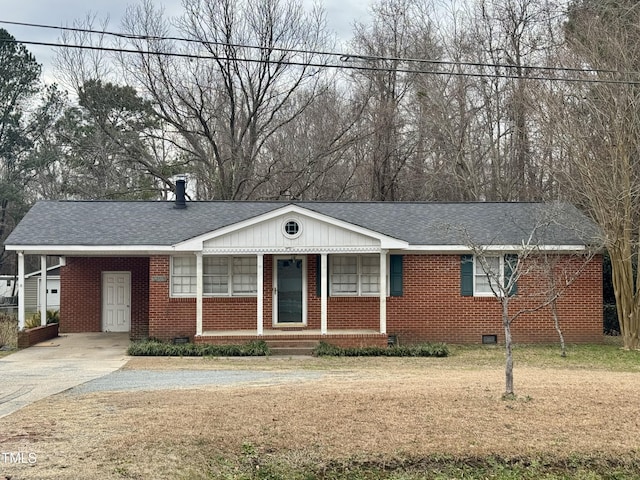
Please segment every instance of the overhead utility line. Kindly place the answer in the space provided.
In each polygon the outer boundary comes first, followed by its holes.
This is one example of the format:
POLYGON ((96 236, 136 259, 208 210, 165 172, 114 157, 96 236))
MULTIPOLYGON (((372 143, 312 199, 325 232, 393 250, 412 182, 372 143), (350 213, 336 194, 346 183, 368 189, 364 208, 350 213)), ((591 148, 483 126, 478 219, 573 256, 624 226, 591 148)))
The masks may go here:
POLYGON ((495 78, 561 82, 600 83, 634 85, 640 84, 640 80, 625 80, 553 76, 491 72, 478 72, 405 68, 395 66, 371 65, 371 63, 379 62, 408 63, 463 67, 503 69, 509 71, 519 69, 527 71, 542 71, 593 74, 597 73, 623 75, 640 77, 640 73, 611 70, 505 64, 438 60, 377 56, 273 47, 263 47, 254 45, 207 41, 178 37, 137 35, 72 27, 65 27, 0 20, 0 24, 6 24, 114 36, 131 40, 154 41, 175 41, 225 47, 249 49, 321 56, 337 57, 341 63, 299 61, 278 59, 274 60, 236 57, 228 55, 215 55, 212 51, 209 55, 123 48, 22 40, 0 40, 5 43, 20 43, 28 45, 47 46, 58 48, 70 48, 132 54, 141 54, 203 60, 219 60, 255 63, 269 63, 296 66, 367 71, 374 71, 440 75, 479 78, 495 78))

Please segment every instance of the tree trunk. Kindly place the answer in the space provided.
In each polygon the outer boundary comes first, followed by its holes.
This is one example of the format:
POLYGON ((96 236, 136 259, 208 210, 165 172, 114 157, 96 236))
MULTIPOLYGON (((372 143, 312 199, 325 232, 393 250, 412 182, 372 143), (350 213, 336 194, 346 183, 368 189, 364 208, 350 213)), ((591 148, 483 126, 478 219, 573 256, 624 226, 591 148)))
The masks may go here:
POLYGON ((508 314, 508 297, 502 299, 502 315, 505 338, 506 359, 505 374, 505 391, 503 397, 504 398, 512 397, 514 395, 513 378, 513 367, 512 344, 511 329, 510 331, 511 321, 508 314))
POLYGON ((551 311, 554 321, 554 326, 558 335, 560 340, 561 350, 561 356, 566 358, 566 347, 564 337, 561 328, 560 329, 559 317, 557 309, 557 302, 555 298, 550 305, 551 311))

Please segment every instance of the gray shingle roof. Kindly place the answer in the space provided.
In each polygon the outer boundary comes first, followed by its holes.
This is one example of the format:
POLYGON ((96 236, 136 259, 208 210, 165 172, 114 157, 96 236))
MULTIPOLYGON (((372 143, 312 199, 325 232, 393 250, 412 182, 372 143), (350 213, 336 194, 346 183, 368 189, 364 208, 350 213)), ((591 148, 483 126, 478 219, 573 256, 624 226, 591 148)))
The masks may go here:
POLYGON ((537 242, 556 245, 580 245, 593 242, 598 231, 594 224, 570 204, 504 203, 299 202, 233 202, 229 201, 189 202, 187 208, 182 210, 174 209, 172 202, 70 201, 41 201, 36 203, 7 239, 5 245, 27 246, 80 245, 93 246, 144 245, 169 246, 292 204, 405 241, 412 245, 509 245, 522 244, 535 229, 537 242))

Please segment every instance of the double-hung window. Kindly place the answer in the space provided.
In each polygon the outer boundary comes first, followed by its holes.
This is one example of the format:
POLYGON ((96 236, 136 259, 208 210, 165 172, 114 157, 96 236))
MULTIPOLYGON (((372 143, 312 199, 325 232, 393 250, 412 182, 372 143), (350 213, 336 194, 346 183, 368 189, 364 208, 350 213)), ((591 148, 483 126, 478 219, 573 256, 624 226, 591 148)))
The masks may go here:
POLYGON ((257 293, 257 261, 256 257, 233 257, 231 273, 233 281, 231 282, 232 286, 233 294, 240 295, 249 295, 257 293))
MULTIPOLYGON (((461 296, 491 296, 504 294, 504 290, 501 286, 507 287, 511 279, 513 273, 513 269, 517 266, 518 260, 517 256, 512 254, 505 255, 485 255, 482 257, 470 255, 461 255, 461 296)), ((510 287, 509 296, 517 294, 517 284, 514 282, 510 287)))
MULTIPOLYGON (((255 257, 203 256, 203 295, 212 296, 255 295, 257 291, 257 258, 255 257)), ((176 256, 172 258, 171 275, 171 295, 176 296, 196 296, 196 256, 176 256)))
POLYGON ((379 294, 380 257, 375 255, 331 255, 329 268, 330 274, 330 294, 336 296, 360 296, 375 295, 379 294))
POLYGON ((192 255, 193 256, 177 257, 172 257, 171 278, 172 295, 177 296, 192 296, 196 294, 196 257, 192 255))
POLYGON ((502 256, 486 256, 482 259, 475 255, 474 260, 474 293, 478 296, 491 296, 501 291, 499 285, 503 285, 504 273, 504 264, 502 256))
POLYGON ((222 256, 205 256, 203 259, 203 295, 223 295, 228 294, 229 276, 228 268, 229 258, 222 256))

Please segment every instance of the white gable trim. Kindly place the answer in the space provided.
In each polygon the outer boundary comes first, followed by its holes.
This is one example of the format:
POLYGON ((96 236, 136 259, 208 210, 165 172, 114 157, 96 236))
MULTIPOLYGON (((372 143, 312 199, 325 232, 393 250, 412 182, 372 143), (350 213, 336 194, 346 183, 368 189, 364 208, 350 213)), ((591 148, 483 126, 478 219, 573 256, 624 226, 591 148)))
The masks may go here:
POLYGON ((193 238, 189 240, 179 243, 174 246, 177 252, 203 251, 205 241, 223 236, 238 230, 248 227, 285 215, 299 215, 304 216, 365 236, 380 240, 380 249, 405 249, 409 246, 408 242, 396 239, 372 230, 367 229, 335 218, 309 210, 296 205, 289 205, 266 213, 193 238))

